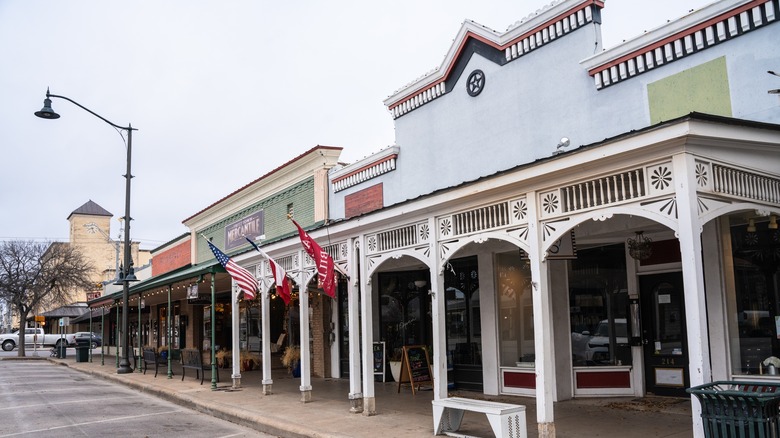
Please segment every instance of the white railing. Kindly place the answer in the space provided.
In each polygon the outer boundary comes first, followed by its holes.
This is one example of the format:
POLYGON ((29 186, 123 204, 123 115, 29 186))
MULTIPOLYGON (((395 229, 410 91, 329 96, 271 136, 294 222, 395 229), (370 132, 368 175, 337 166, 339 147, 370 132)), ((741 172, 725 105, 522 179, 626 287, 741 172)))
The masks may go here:
POLYGON ((376 234, 377 242, 377 250, 381 252, 389 250, 411 246, 418 243, 418 235, 417 224, 415 224, 382 232, 376 234))
POLYGON ((564 212, 570 212, 623 202, 645 196, 645 179, 643 169, 640 168, 591 180, 561 188, 561 194, 563 202, 563 208, 564 212))
POLYGON ((452 215, 454 235, 458 235, 471 233, 491 229, 502 227, 508 225, 510 220, 508 202, 499 203, 475 209, 452 215))
POLYGON ((773 178, 746 171, 714 164, 713 165, 713 189, 717 192, 738 197, 773 203, 780 203, 780 180, 773 178))

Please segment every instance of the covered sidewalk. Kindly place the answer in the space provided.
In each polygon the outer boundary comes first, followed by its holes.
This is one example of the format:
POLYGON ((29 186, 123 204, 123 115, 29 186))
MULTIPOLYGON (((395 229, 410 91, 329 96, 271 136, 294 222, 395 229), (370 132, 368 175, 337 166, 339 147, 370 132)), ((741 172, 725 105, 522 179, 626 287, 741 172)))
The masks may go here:
MULTIPOLYGON (((272 361, 273 395, 263 395, 262 372, 258 370, 242 373, 240 389, 232 389, 229 369, 220 369, 220 382, 214 391, 207 383, 201 384, 190 369, 182 382, 180 364, 173 362, 174 377, 170 379, 162 372, 155 378, 153 372, 117 375, 111 355, 106 357, 105 365, 100 366, 100 354, 93 355, 93 362, 76 362, 74 357, 49 360, 101 378, 108 379, 220 418, 283 437, 365 437, 372 436, 423 437, 432 436, 432 408, 433 391, 418 391, 414 396, 407 386, 399 392, 396 383, 376 383, 377 411, 373 417, 349 413, 349 380, 312 378, 311 400, 307 403, 301 403, 300 379, 293 379, 279 363, 272 361)), ((690 402, 686 399, 658 398, 593 398, 578 399, 555 403, 557 437, 616 437, 629 435, 633 437, 688 437, 692 435, 690 402)), ((516 397, 489 397, 479 393, 460 392, 459 396, 482 398, 527 405, 526 417, 529 437, 537 437, 535 402, 534 398, 516 397)), ((467 412, 460 432, 467 435, 486 437, 492 436, 489 424, 483 415, 467 412)), ((211 380, 208 371, 205 379, 211 380)))

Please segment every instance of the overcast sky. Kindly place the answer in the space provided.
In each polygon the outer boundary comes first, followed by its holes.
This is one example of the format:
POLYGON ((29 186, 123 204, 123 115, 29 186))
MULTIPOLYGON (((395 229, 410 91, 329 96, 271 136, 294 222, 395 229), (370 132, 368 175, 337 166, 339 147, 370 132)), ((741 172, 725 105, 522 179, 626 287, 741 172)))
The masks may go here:
MULTIPOLYGON (((133 137, 132 238, 150 250, 186 232, 182 220, 316 145, 342 146, 341 161, 350 163, 394 143, 394 123, 381 102, 399 88, 440 65, 465 18, 500 31, 550 3, 543 0, 488 1, 442 0, 343 1, 181 0, 116 1, 0 0, 0 144, 3 148, 0 175, 0 239, 68 240, 68 214, 91 199, 119 218, 124 215, 126 149, 120 135, 108 125, 67 101, 53 99, 53 108, 63 117, 46 121, 32 115, 42 107, 47 87, 55 94, 67 96, 118 125, 138 127, 133 137)), ((601 33, 608 48, 712 2, 708 0, 606 0, 601 33)), ((119 221, 112 220, 111 237, 118 237, 119 221)))

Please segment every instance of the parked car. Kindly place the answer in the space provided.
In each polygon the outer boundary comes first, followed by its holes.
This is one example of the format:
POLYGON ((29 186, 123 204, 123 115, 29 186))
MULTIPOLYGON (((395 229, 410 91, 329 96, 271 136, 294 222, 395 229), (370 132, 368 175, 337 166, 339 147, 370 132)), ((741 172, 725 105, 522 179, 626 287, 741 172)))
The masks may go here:
MULTIPOLYGON (((67 347, 67 341, 58 334, 45 334, 43 328, 24 328, 24 339, 25 345, 60 346, 63 342, 67 347)), ((19 343, 19 331, 15 331, 11 333, 0 334, 0 344, 4 351, 10 351, 17 347, 19 343)))
POLYGON ((102 346, 102 338, 99 334, 95 333, 85 332, 77 332, 73 334, 73 341, 69 340, 70 346, 76 346, 80 341, 83 342, 91 343, 91 348, 96 348, 102 346))
MULTIPOLYGON (((601 320, 598 325, 595 332, 588 341, 586 352, 585 351, 586 360, 592 362, 600 364, 609 364, 611 360, 610 347, 610 327, 609 320, 601 320)), ((614 321, 614 328, 616 332, 614 335, 614 340, 615 346, 627 345, 628 341, 627 322, 626 318, 616 318, 614 321)))

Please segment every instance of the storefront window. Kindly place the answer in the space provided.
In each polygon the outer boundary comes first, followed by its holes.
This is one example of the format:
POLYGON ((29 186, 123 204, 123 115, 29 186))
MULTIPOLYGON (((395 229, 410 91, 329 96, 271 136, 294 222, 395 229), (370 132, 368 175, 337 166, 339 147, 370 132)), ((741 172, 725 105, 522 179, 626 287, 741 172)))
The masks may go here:
POLYGON ((625 252, 623 244, 578 250, 577 259, 571 261, 568 274, 573 366, 631 365, 631 352, 628 336, 628 312, 629 304, 626 277, 625 252))
POLYGON ((535 359, 534 340, 533 311, 530 266, 527 259, 521 258, 520 251, 514 252, 497 254, 497 292, 499 299, 500 319, 499 324, 500 356, 501 366, 512 367, 533 367, 535 359))
POLYGON ((778 327, 780 323, 780 277, 777 270, 780 265, 780 233, 775 225, 770 229, 771 222, 767 220, 759 222, 752 220, 748 224, 731 227, 735 288, 735 316, 736 326, 731 326, 732 367, 734 374, 767 374, 780 373, 776 366, 772 369, 768 366, 777 360, 772 358, 780 358, 780 341, 778 341, 778 327))
POLYGON ((392 272, 379 274, 380 303, 381 307, 380 320, 380 340, 386 342, 388 354, 393 354, 406 345, 426 345, 430 344, 431 318, 431 301, 428 292, 430 288, 427 271, 412 271, 392 272))
POLYGON ((261 352, 261 317, 260 313, 261 309, 255 306, 248 305, 240 308, 240 325, 239 329, 240 339, 240 349, 255 352, 261 352))

